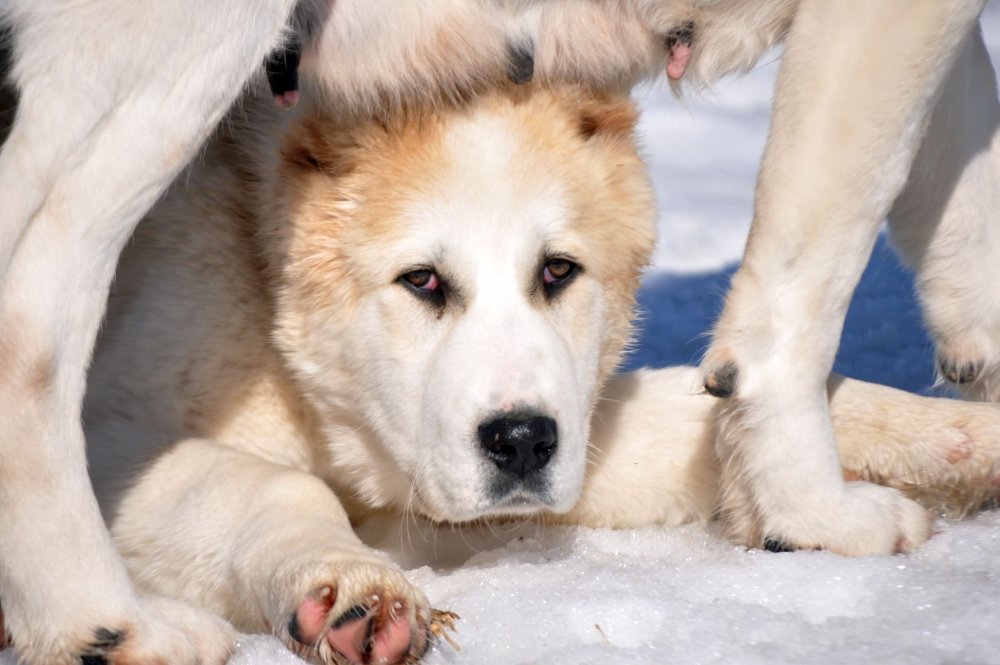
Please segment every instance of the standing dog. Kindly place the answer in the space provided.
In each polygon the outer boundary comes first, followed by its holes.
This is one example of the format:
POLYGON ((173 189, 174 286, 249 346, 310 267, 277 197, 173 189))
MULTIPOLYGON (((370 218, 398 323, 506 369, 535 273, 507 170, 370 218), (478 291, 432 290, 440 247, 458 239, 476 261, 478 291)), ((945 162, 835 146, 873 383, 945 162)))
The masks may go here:
MULTIPOLYGON (((795 546, 823 546, 851 553, 890 551, 901 541, 920 542, 922 513, 890 491, 841 483, 823 387, 845 306, 880 218, 900 192, 916 158, 914 196, 898 200, 900 213, 917 208, 921 219, 912 248, 947 377, 989 385, 993 310, 975 294, 990 286, 985 277, 960 304, 937 304, 937 293, 951 294, 949 263, 966 260, 949 234, 985 219, 996 174, 991 121, 996 107, 974 25, 985 0, 824 3, 820 0, 619 0, 582 4, 564 0, 512 3, 250 0, 135 2, 128 0, 4 0, 0 5, 11 37, 12 77, 20 98, 17 116, 0 157, 0 501, 6 537, 0 540, 0 595, 20 656, 28 663, 72 663, 82 656, 109 662, 213 662, 224 658, 230 640, 224 628, 185 606, 136 595, 108 537, 86 476, 80 413, 87 365, 119 252, 137 222, 192 156, 270 51, 286 38, 289 24, 301 36, 304 91, 348 116, 464 98, 506 77, 534 77, 545 85, 574 79, 596 89, 621 90, 658 70, 703 81, 750 66, 765 49, 790 33, 761 182, 757 220, 747 256, 707 360, 709 390, 732 398, 723 446, 734 489, 726 511, 735 535, 752 544, 768 536, 795 546), (955 126, 963 138, 958 155, 935 146, 955 126), (927 149, 917 150, 933 113, 927 149)), ((989 243, 977 242, 972 252, 988 251, 989 243)))

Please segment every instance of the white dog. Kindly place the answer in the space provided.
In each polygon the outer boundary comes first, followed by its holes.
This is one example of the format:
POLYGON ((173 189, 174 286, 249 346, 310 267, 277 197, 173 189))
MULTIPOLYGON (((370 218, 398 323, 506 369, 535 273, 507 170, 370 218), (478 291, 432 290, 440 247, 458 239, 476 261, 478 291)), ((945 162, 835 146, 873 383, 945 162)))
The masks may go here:
MULTIPOLYGON (((422 655, 429 630, 439 628, 423 594, 356 536, 352 527, 377 512, 456 523, 534 515, 545 521, 618 527, 706 520, 718 511, 719 469, 713 447, 716 400, 702 392, 696 368, 676 368, 608 378, 626 342, 639 278, 654 246, 654 201, 631 135, 637 112, 626 99, 592 94, 580 87, 509 85, 457 106, 441 104, 378 120, 333 118, 307 104, 291 115, 274 110, 267 95, 247 100, 199 160, 143 222, 121 260, 88 386, 84 418, 94 484, 114 539, 139 590, 213 610, 245 632, 273 631, 302 656, 321 663, 410 662, 422 655)), ((1000 468, 1000 416, 995 406, 919 398, 882 387, 837 379, 833 404, 846 475, 906 489, 962 512, 995 495, 993 477, 1000 468)), ((919 512, 909 531, 924 539, 929 525, 919 512)))
POLYGON ((795 546, 821 546, 851 553, 890 551, 901 541, 920 542, 923 514, 889 490, 843 484, 839 476, 823 387, 844 309, 880 219, 901 190, 916 158, 913 196, 901 198, 898 211, 919 210, 910 250, 921 269, 929 320, 939 341, 945 377, 989 388, 993 333, 989 278, 946 266, 992 250, 985 221, 997 188, 993 138, 996 100, 975 22, 984 0, 894 0, 879 3, 778 0, 611 0, 583 5, 567 0, 479 3, 442 0, 432 3, 266 0, 141 3, 127 1, 4 0, 20 108, 0 159, 0 498, 7 536, 0 541, 0 591, 9 630, 25 663, 71 663, 83 655, 111 662, 212 662, 223 657, 230 643, 224 628, 168 601, 137 597, 108 537, 85 474, 84 441, 79 419, 87 364, 119 251, 139 220, 201 144, 269 52, 283 40, 291 17, 301 41, 305 92, 346 116, 464 98, 509 76, 549 84, 571 79, 604 90, 624 89, 655 70, 705 81, 750 65, 767 47, 789 34, 773 128, 759 190, 758 215, 747 258, 708 358, 710 390, 734 396, 724 449, 732 492, 725 511, 736 535, 752 545, 768 537, 795 546), (966 252, 953 237, 970 223, 980 234, 966 252), (951 130, 963 138, 958 154, 938 147, 951 130), (968 300, 953 301, 955 274, 968 300), (928 147, 917 152, 933 111, 928 147))

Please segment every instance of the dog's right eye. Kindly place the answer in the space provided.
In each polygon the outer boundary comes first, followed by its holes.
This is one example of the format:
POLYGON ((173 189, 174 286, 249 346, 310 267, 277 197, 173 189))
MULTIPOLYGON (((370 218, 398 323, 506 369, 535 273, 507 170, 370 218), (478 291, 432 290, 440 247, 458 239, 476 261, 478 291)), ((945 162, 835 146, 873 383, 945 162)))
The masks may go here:
POLYGON ((398 281, 419 297, 427 300, 438 307, 444 304, 444 289, 440 279, 434 271, 427 269, 420 269, 405 273, 399 277, 398 281))

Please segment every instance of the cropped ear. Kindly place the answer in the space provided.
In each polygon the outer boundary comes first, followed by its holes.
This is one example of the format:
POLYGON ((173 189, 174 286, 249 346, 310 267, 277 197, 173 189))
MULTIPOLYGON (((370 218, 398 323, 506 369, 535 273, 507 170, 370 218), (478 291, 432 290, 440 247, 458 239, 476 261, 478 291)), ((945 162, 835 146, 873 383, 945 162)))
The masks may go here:
POLYGON ((319 118, 312 118, 295 123, 287 132, 282 142, 281 157, 284 164, 306 171, 316 171, 332 176, 341 176, 352 170, 357 146, 351 132, 345 130, 332 121, 319 118))
POLYGON ((634 104, 629 99, 622 97, 608 97, 606 98, 593 98, 583 102, 579 109, 578 126, 580 136, 586 141, 596 137, 625 138, 631 137, 635 129, 638 119, 638 112, 634 104))

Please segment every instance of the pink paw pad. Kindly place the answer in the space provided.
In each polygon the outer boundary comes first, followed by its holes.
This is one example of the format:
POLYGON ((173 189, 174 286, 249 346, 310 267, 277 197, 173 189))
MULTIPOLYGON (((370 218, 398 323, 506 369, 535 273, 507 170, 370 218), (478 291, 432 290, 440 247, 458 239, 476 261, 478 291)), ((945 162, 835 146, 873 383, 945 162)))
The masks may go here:
POLYGON ((303 644, 317 646, 322 639, 334 650, 353 663, 364 664, 372 663, 385 664, 402 663, 410 652, 414 641, 409 620, 405 613, 405 605, 399 601, 385 601, 377 594, 371 595, 363 605, 356 605, 339 616, 327 627, 330 611, 337 596, 331 587, 324 587, 309 596, 300 606, 289 624, 289 631, 292 637, 303 644))

